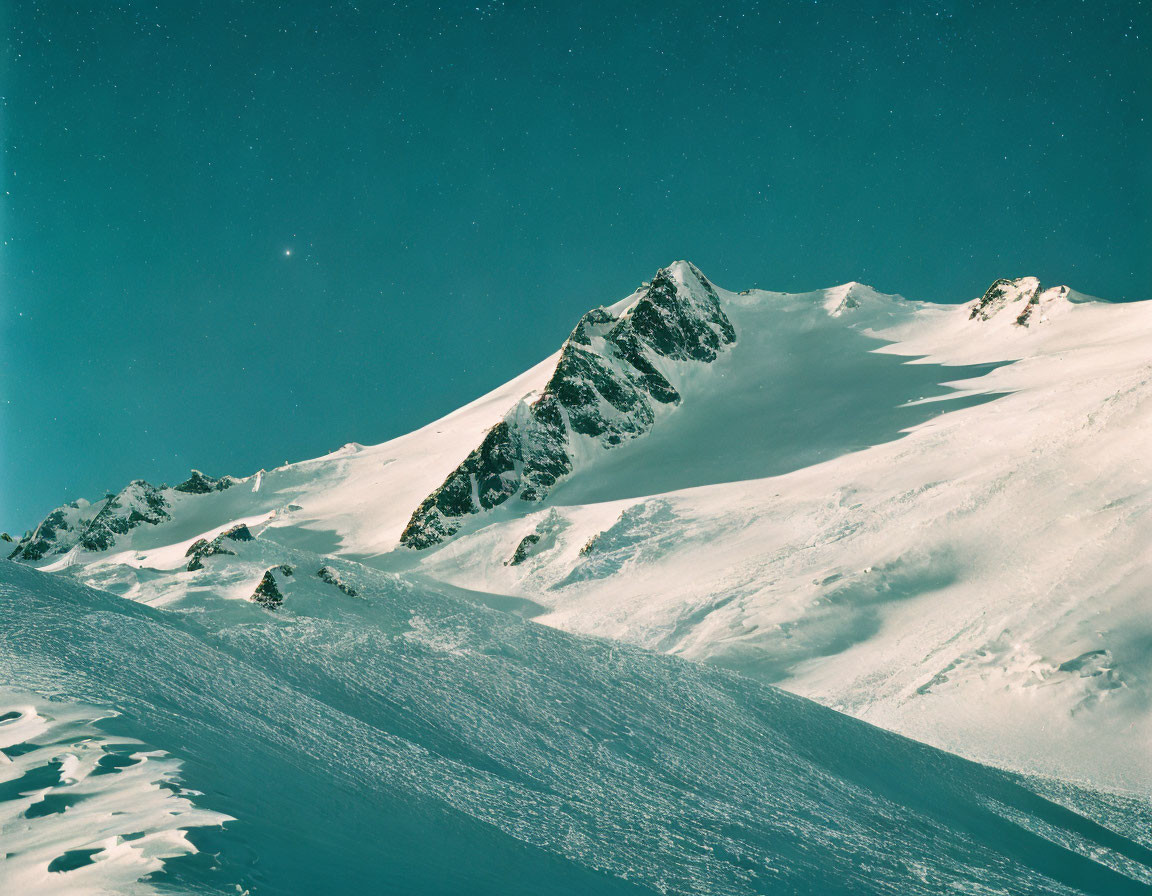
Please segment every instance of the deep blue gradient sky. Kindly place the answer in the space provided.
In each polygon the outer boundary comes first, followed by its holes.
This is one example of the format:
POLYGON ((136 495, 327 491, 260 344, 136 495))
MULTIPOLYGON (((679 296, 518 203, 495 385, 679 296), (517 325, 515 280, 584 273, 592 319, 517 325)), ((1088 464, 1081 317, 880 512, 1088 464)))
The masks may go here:
POLYGON ((583 310, 624 296, 666 262, 686 256, 723 287, 800 290, 857 280, 914 298, 961 302, 978 294, 996 277, 1032 274, 1115 300, 1152 295, 1152 8, 1139 2, 618 3, 317 4, 172 1, 164 4, 4 4, 2 282, 0 313, 0 528, 22 531, 63 500, 98 497, 136 477, 175 483, 191 468, 238 475, 327 452, 347 441, 377 442, 410 430, 488 390, 556 349, 583 310))

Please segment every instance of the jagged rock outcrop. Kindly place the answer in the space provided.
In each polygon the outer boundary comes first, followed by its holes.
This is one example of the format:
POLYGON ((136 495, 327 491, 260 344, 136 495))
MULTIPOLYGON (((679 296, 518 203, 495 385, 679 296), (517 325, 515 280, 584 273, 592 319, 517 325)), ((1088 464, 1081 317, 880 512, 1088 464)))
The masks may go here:
POLYGON ((30 561, 39 560, 50 553, 63 553, 75 545, 89 521, 81 516, 89 511, 90 505, 84 501, 77 501, 56 509, 46 516, 36 528, 22 537, 10 555, 10 559, 30 561))
POLYGON ((89 551, 107 550, 113 546, 117 535, 123 535, 145 523, 155 525, 171 517, 167 510, 169 503, 159 489, 142 480, 136 480, 117 495, 108 497, 104 505, 85 530, 79 540, 80 546, 89 551))
POLYGON ((191 558, 186 568, 190 571, 195 571, 203 568, 203 558, 215 555, 232 555, 236 553, 223 545, 225 539, 240 542, 255 540, 246 524, 239 524, 218 535, 210 541, 202 538, 195 541, 186 551, 185 556, 191 558))
POLYGON ((401 544, 416 549, 431 547, 456 533, 467 516, 489 510, 514 497, 531 502, 542 500, 559 480, 572 471, 577 440, 588 440, 607 450, 650 431, 660 407, 676 406, 682 399, 669 376, 679 363, 709 363, 736 340, 736 332, 722 309, 714 287, 699 270, 685 261, 660 270, 638 299, 618 317, 602 307, 584 314, 563 346, 556 368, 540 396, 532 403, 521 402, 487 433, 481 442, 413 514, 401 537, 401 544))
POLYGON ((332 585, 345 594, 352 597, 357 596, 358 592, 343 581, 337 570, 330 566, 323 566, 317 573, 318 578, 325 583, 332 585))
POLYGON ((12 543, 14 540, 10 534, 6 532, 0 532, 0 540, 5 542, 12 543))
POLYGON ((119 535, 124 535, 143 524, 155 525, 170 518, 168 500, 161 490, 142 480, 136 480, 116 495, 109 494, 93 515, 89 516, 95 506, 85 501, 77 501, 54 510, 30 533, 20 540, 10 557, 17 560, 36 561, 50 554, 62 554, 77 546, 89 551, 102 551, 110 549, 119 535))
POLYGON ((216 479, 192 470, 192 477, 173 488, 154 486, 142 480, 135 480, 119 493, 107 495, 103 501, 94 504, 81 500, 60 507, 50 513, 36 528, 18 541, 10 559, 35 562, 51 554, 63 554, 76 547, 89 551, 104 551, 112 548, 118 536, 124 535, 143 524, 157 525, 170 519, 172 503, 178 494, 199 495, 228 489, 236 481, 230 477, 216 479))
POLYGON ((255 540, 249 528, 246 524, 241 523, 232 527, 222 534, 222 537, 235 541, 240 541, 245 542, 255 540))
POLYGON ((995 281, 986 291, 982 297, 973 304, 969 319, 989 320, 1009 303, 1016 301, 1029 301, 1040 292, 1040 282, 1033 276, 1014 280, 1002 278, 995 281))
POLYGON ((1024 277, 1011 280, 1002 278, 995 281, 980 299, 971 304, 969 319, 987 321, 1006 309, 1014 316, 1013 324, 1024 327, 1046 319, 1045 312, 1059 302, 1068 298, 1070 291, 1066 285, 1045 289, 1036 277, 1024 277))
POLYGON ((504 565, 517 566, 522 564, 530 555, 532 548, 541 541, 541 536, 534 532, 525 536, 519 543, 512 556, 504 565))
POLYGON ((257 586, 251 598, 252 601, 269 610, 276 610, 284 603, 284 597, 277 584, 273 569, 268 569, 257 586))
POLYGON ((537 525, 533 531, 524 536, 518 544, 511 557, 505 562, 505 566, 519 566, 531 557, 546 552, 556 545, 558 534, 569 525, 568 521, 553 508, 537 525))
POLYGON ((173 487, 174 491, 190 494, 205 494, 216 491, 222 491, 231 487, 235 481, 231 476, 216 478, 208 476, 197 470, 192 470, 189 478, 183 482, 173 487))

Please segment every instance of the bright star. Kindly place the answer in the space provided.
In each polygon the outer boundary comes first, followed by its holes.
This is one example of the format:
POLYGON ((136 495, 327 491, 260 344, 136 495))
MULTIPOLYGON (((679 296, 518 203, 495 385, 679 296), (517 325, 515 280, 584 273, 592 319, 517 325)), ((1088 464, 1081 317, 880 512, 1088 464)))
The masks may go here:
POLYGON ((291 255, 291 250, 289 249, 284 249, 284 254, 286 257, 291 255))

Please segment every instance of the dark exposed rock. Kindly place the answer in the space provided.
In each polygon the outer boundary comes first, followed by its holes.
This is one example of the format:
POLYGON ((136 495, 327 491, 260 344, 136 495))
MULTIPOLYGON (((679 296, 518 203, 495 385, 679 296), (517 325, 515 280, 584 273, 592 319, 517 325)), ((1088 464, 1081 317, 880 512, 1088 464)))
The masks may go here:
POLYGON ((183 482, 173 487, 175 491, 191 494, 205 494, 216 491, 221 491, 231 487, 235 483, 231 477, 216 478, 208 476, 197 470, 192 470, 189 478, 183 482))
POLYGON ((229 550, 221 545, 222 535, 209 542, 203 539, 198 540, 189 550, 187 555, 192 557, 186 568, 191 571, 203 568, 203 558, 216 555, 235 555, 234 551, 229 550))
POLYGON ((355 597, 358 593, 355 589, 343 582, 337 570, 330 566, 324 566, 316 573, 320 580, 337 588, 348 596, 355 597))
POLYGON ((568 450, 568 434, 560 402, 555 396, 546 394, 532 406, 532 416, 525 426, 525 436, 532 448, 524 454, 520 498, 526 501, 537 501, 543 498, 555 483, 572 470, 572 460, 568 450))
POLYGON ((644 342, 660 355, 679 360, 713 361, 722 346, 736 341, 735 329, 720 307, 718 296, 709 281, 693 265, 686 265, 703 294, 702 299, 691 293, 687 302, 670 269, 664 269, 659 272, 644 296, 636 304, 627 318, 618 327, 629 325, 644 342))
POLYGON ((505 561, 505 566, 519 566, 531 557, 545 552, 555 547, 557 543, 557 535, 569 525, 568 521, 553 508, 538 522, 534 530, 522 538, 509 560, 505 561))
POLYGON ((225 532, 219 537, 227 538, 234 541, 253 541, 254 538, 246 524, 239 524, 232 527, 225 532))
POLYGON ((6 532, 2 532, 0 535, 0 541, 11 543, 15 540, 6 532))
POLYGON ((109 550, 114 544, 117 536, 126 534, 143 524, 156 525, 169 519, 168 502, 160 490, 146 482, 137 479, 116 495, 109 494, 90 518, 94 506, 82 501, 72 502, 53 511, 33 531, 22 538, 11 555, 12 560, 36 561, 51 553, 65 553, 78 545, 88 551, 109 550))
POLYGON ((654 420, 654 413, 645 390, 637 387, 635 372, 619 364, 620 354, 606 357, 591 350, 570 344, 561 355, 554 373, 545 389, 545 394, 553 396, 560 407, 567 409, 569 426, 577 433, 595 437, 606 435, 608 444, 618 444, 625 438, 646 430, 654 420), (605 413, 600 397, 613 409, 605 413))
POLYGON ((659 371, 645 353, 643 343, 634 331, 627 329, 618 329, 611 334, 620 357, 630 365, 639 375, 644 389, 659 402, 666 404, 677 404, 680 400, 680 395, 668 380, 659 371))
POLYGON ((33 532, 23 537, 10 556, 11 559, 34 561, 41 559, 55 546, 59 533, 67 531, 72 528, 66 517, 65 508, 59 508, 48 515, 37 527, 33 532))
POLYGON ((264 574, 250 599, 268 610, 276 610, 283 604, 284 598, 278 586, 272 569, 268 569, 264 574))
POLYGON ((969 319, 981 318, 987 320, 991 315, 991 311, 998 307, 998 302, 1001 306, 1005 297, 1014 284, 1011 280, 1000 278, 995 281, 986 291, 980 300, 973 306, 969 319))
POLYGON ((1014 322, 1025 327, 1034 309, 1040 302, 1040 298, 1043 288, 1035 278, 1020 278, 1012 280, 1002 278, 995 281, 980 299, 972 307, 969 319, 989 320, 1009 303, 1024 301, 1025 305, 1014 322))
POLYGON ((171 518, 169 500, 174 492, 200 494, 229 488, 236 481, 227 476, 219 480, 193 470, 191 478, 172 489, 154 486, 142 480, 135 480, 117 494, 107 494, 102 503, 72 502, 53 511, 33 531, 22 538, 10 556, 15 560, 36 561, 51 553, 62 554, 77 546, 88 551, 104 551, 113 548, 118 536, 125 535, 143 524, 157 525, 171 518))
POLYGON ((9 557, 14 560, 37 561, 50 554, 63 554, 76 547, 89 551, 104 551, 113 548, 117 538, 145 524, 157 525, 171 518, 170 509, 173 492, 200 494, 227 489, 237 481, 230 477, 214 478, 194 470, 190 478, 173 489, 164 486, 156 487, 142 480, 135 480, 118 493, 106 495, 102 502, 92 505, 84 501, 76 501, 54 510, 32 531, 19 540, 9 557))
POLYGON ((294 576, 295 571, 293 566, 289 564, 282 564, 278 567, 282 573, 283 573, 287 576, 294 576))
POLYGON ((523 538, 515 550, 511 558, 504 565, 517 566, 521 564, 528 558, 531 548, 540 542, 541 536, 535 533, 530 533, 523 538))
POLYGON ((601 307, 582 316, 565 343, 552 375, 536 402, 517 405, 415 511, 401 536, 401 544, 417 549, 431 547, 458 532, 466 516, 491 509, 514 497, 530 502, 542 500, 556 483, 573 470, 573 438, 590 437, 609 449, 648 432, 656 420, 656 404, 677 405, 682 397, 660 368, 662 360, 709 363, 737 337, 722 309, 715 289, 693 265, 682 263, 659 272, 640 297, 620 318, 601 307))
POLYGON ((1070 291, 1067 286, 1045 288, 1036 277, 1024 277, 1013 280, 1003 279, 996 280, 982 297, 970 306, 969 318, 986 321, 1003 312, 1011 315, 1014 325, 1025 328, 1045 322, 1057 307, 1070 301, 1070 291))
POLYGON ((117 535, 123 535, 144 523, 156 525, 170 518, 167 508, 168 502, 157 488, 142 480, 136 480, 117 495, 109 496, 101 509, 88 525, 79 539, 80 546, 87 550, 94 551, 108 550, 113 546, 117 535))
POLYGON ((1018 316, 1015 321, 1016 325, 1027 326, 1030 318, 1034 310, 1038 307, 1040 302, 1039 297, 1039 288, 1029 300, 1024 309, 1018 316))
POLYGON ((239 524, 218 535, 211 541, 202 538, 197 540, 190 546, 185 555, 192 558, 187 567, 188 571, 193 571, 204 568, 202 561, 204 557, 216 555, 234 555, 235 552, 223 546, 223 541, 227 539, 233 541, 246 542, 255 540, 246 524, 239 524))
POLYGON ((108 494, 100 505, 91 505, 83 501, 72 502, 53 511, 30 533, 20 540, 11 556, 15 560, 36 561, 50 553, 63 554, 77 546, 89 551, 103 551, 113 547, 117 538, 144 524, 157 525, 169 519, 169 503, 162 490, 142 480, 135 480, 117 494, 108 494))

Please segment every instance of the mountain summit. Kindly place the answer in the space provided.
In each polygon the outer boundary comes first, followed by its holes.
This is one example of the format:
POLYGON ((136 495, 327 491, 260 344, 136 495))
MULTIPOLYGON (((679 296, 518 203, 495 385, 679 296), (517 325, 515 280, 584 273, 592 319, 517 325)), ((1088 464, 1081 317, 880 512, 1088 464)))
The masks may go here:
POLYGON ((400 536, 400 543, 411 548, 428 548, 458 531, 463 517, 489 510, 515 496, 534 503, 544 498, 560 479, 573 473, 581 458, 646 434, 660 415, 671 411, 683 398, 674 384, 683 365, 709 363, 736 339, 735 328, 723 312, 714 287, 695 266, 683 261, 659 270, 645 290, 617 314, 600 306, 584 315, 568 337, 542 393, 530 401, 520 400, 434 492, 421 503, 400 536))
POLYGON ((173 489, 138 481, 99 502, 61 506, 13 547, 16 559, 144 603, 175 609, 258 612, 289 620, 302 607, 365 596, 364 568, 429 583, 560 628, 724 666, 916 738, 981 760, 1152 791, 1152 777, 1139 757, 1152 729, 1145 707, 1152 690, 1145 597, 1152 570, 1143 523, 1152 508, 1141 445, 1152 443, 1152 394, 1147 365, 1152 303, 1107 304, 1033 278, 1001 279, 964 306, 911 301, 854 282, 801 294, 720 289, 692 264, 681 260, 619 302, 606 301, 582 316, 556 353, 499 388, 419 430, 378 446, 350 444, 326 456, 233 479, 196 473, 173 489))

